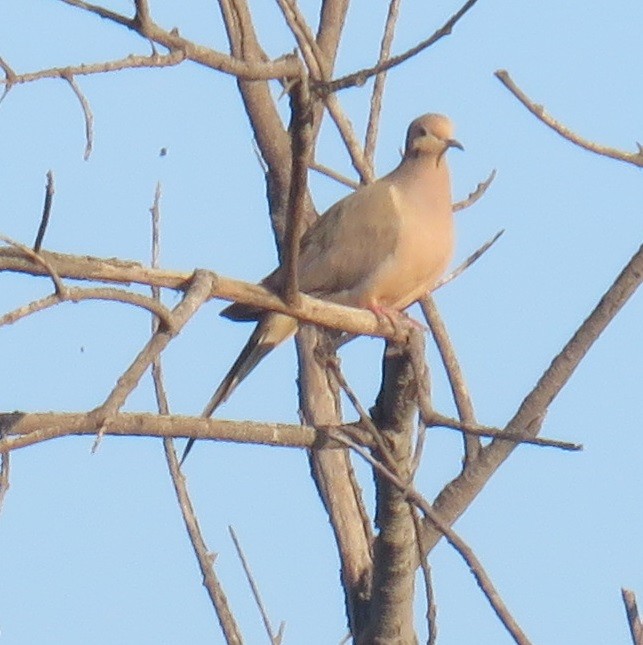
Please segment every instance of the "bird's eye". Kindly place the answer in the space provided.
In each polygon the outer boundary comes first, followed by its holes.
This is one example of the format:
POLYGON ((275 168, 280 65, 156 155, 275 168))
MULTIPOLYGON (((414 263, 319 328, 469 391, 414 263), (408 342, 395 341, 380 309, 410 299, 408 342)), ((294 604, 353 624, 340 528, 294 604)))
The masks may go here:
POLYGON ((425 128, 421 126, 418 131, 419 136, 421 136, 422 137, 427 136, 427 132, 425 128))

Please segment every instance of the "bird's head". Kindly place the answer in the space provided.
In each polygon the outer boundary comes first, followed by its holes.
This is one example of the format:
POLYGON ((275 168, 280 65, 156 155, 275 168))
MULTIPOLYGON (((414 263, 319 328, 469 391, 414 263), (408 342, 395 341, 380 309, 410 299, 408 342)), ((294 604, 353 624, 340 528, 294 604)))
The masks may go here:
POLYGON ((416 158, 424 155, 436 158, 436 165, 448 149, 454 147, 463 150, 463 145, 453 137, 453 125, 448 117, 438 114, 426 114, 417 118, 410 124, 407 133, 404 156, 406 158, 416 158))

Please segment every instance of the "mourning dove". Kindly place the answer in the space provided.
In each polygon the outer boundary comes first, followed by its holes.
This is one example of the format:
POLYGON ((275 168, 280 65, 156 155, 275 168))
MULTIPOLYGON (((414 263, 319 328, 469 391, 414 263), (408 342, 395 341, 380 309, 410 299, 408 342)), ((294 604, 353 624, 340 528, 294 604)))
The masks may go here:
MULTIPOLYGON (((437 114, 426 114, 414 120, 408 128, 402 161, 392 172, 369 185, 362 186, 329 208, 302 236, 298 261, 299 291, 318 298, 349 306, 369 309, 378 315, 396 315, 431 290, 450 262, 454 247, 454 232, 449 172, 444 153, 451 147, 464 148, 453 136, 453 126, 447 117, 437 114)), ((221 315, 235 321, 258 321, 253 333, 212 397, 202 416, 210 416, 267 353, 296 332, 299 321, 282 313, 270 312, 240 303, 234 303, 222 311, 221 315)), ((285 279, 285 272, 280 266, 262 281, 262 286, 279 293, 285 279)), ((190 438, 183 455, 183 462, 195 441, 190 438)))

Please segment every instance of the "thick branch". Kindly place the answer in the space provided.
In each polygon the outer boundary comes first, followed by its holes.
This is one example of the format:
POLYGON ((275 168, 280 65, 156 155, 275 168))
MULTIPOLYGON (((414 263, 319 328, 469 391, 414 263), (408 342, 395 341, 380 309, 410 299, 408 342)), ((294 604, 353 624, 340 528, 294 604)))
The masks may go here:
POLYGON ((180 36, 178 30, 166 31, 151 20, 142 20, 140 15, 134 18, 127 17, 102 7, 79 0, 60 0, 64 3, 87 11, 136 32, 144 38, 165 47, 170 51, 180 50, 184 52, 185 58, 213 69, 248 80, 269 80, 295 76, 297 72, 296 61, 291 57, 287 56, 274 61, 248 61, 223 54, 180 36))
MULTIPOLYGON (((277 295, 260 286, 214 274, 214 278, 209 297, 239 302, 289 314, 305 322, 342 330, 352 333, 394 338, 403 330, 393 328, 388 320, 380 320, 371 312, 325 302, 302 294, 299 305, 290 307, 277 295)), ((42 251, 39 255, 54 268, 57 275, 63 278, 127 284, 136 283, 148 286, 156 286, 185 291, 192 277, 192 273, 149 268, 136 262, 111 259, 103 259, 87 256, 76 256, 42 251)), ((0 248, 0 272, 9 271, 41 276, 51 275, 45 266, 18 249, 0 248)))
MULTIPOLYGON (((102 434, 123 437, 194 438, 235 443, 310 449, 315 447, 334 450, 342 446, 329 438, 323 427, 318 430, 310 426, 275 423, 242 422, 177 415, 160 415, 149 413, 119 413, 110 417, 102 434)), ((14 412, 0 414, 0 454, 60 437, 80 435, 95 435, 100 429, 100 420, 90 413, 61 413, 57 412, 35 413, 14 412)), ((371 445, 367 433, 359 433, 360 444, 371 445)))
MULTIPOLYGON (((567 382, 589 349, 643 281, 643 246, 641 246, 602 298, 596 307, 559 354, 554 359, 534 388, 524 399, 515 415, 506 426, 507 432, 518 432, 523 436, 533 437, 537 434, 548 407, 567 382)), ((460 516, 482 489, 495 471, 517 445, 497 438, 492 443, 481 450, 479 455, 470 465, 465 472, 452 481, 443 489, 434 502, 434 508, 447 523, 451 524, 460 516)), ((426 547, 429 551, 440 538, 440 533, 427 525, 426 547)))

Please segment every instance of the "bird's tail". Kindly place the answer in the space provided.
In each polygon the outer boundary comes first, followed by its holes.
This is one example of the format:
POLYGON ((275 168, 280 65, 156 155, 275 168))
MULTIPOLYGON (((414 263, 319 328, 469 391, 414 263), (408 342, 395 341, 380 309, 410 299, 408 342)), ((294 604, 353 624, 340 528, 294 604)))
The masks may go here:
MULTIPOLYGON (((268 313, 261 318, 246 344, 205 407, 201 416, 208 419, 220 405, 225 402, 236 388, 257 365, 272 349, 292 335, 297 330, 297 320, 283 314, 275 313, 268 313)), ((180 463, 182 466, 194 443, 195 439, 190 437, 183 453, 180 463)))

